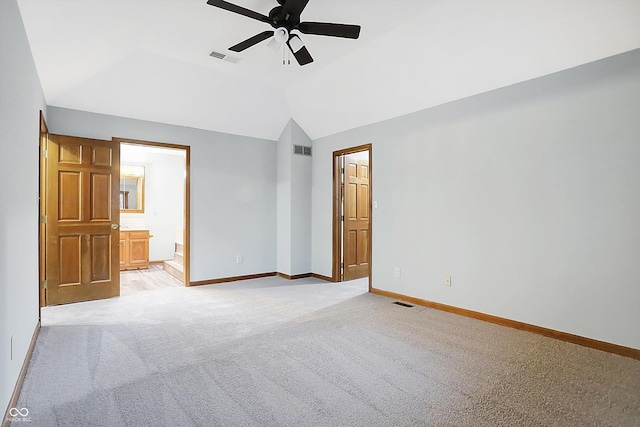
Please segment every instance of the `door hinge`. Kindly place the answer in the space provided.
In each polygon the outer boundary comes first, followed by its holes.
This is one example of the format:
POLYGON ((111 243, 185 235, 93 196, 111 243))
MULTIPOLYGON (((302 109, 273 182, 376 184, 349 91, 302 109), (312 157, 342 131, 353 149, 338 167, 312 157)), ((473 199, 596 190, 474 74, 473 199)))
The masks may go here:
POLYGON ((41 282, 41 285, 43 289, 47 290, 47 280, 45 280, 41 282))
POLYGON ((342 268, 344 268, 344 263, 341 263, 340 266, 342 268))
POLYGON ((43 149, 42 152, 42 157, 46 159, 47 157, 48 159, 48 151, 47 149, 43 149))
POLYGON ((344 167, 341 167, 340 172, 342 174, 344 174, 345 170, 344 172, 344 167))
POLYGON ((42 215, 41 218, 41 223, 46 224, 47 222, 47 217, 46 215, 42 215))
POLYGON ((343 220, 344 222, 344 217, 342 214, 340 218, 342 222, 343 220))

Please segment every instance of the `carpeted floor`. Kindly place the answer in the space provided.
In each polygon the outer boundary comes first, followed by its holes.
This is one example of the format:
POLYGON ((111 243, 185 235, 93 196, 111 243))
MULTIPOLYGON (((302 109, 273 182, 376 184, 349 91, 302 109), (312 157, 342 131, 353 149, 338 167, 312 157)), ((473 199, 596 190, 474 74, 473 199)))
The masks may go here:
POLYGON ((422 307, 407 308, 392 304, 393 300, 367 293, 365 280, 332 285, 312 278, 289 281, 274 277, 233 283, 192 288, 173 288, 106 300, 43 309, 43 324, 17 407, 28 408, 32 426, 536 426, 640 426, 640 361, 422 307))

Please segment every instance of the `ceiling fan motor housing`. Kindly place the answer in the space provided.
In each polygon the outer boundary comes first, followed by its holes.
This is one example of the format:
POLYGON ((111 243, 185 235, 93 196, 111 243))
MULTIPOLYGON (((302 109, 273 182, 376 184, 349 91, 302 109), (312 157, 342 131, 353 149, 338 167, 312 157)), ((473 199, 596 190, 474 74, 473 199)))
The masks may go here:
POLYGON ((275 28, 279 28, 282 27, 286 28, 289 32, 294 29, 299 25, 300 21, 300 16, 286 15, 283 20, 281 17, 283 9, 283 6, 275 6, 269 13, 270 25, 275 28))

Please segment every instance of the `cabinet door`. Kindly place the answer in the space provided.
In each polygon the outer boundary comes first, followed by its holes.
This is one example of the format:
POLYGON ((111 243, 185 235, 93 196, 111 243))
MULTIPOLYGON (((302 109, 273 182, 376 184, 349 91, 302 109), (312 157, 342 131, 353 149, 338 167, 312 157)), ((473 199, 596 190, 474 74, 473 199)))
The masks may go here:
POLYGON ((119 250, 120 262, 120 269, 126 268, 128 264, 129 253, 128 236, 128 232, 120 232, 119 250))
POLYGON ((149 247, 149 237, 148 232, 130 232, 129 239, 129 265, 135 268, 148 267, 149 247))

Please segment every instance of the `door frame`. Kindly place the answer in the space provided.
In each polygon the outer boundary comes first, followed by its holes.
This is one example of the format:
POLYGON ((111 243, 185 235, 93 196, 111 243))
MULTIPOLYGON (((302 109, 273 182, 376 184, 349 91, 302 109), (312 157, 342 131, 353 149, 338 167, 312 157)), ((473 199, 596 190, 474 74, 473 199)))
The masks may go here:
POLYGON ((40 109, 39 116, 39 187, 39 191, 38 240, 38 244, 39 262, 38 267, 39 281, 38 285, 39 291, 39 319, 41 319, 41 308, 45 306, 46 300, 46 290, 45 285, 46 277, 46 229, 47 225, 45 219, 47 203, 47 163, 48 137, 49 133, 43 111, 40 109))
POLYGON ((344 248, 342 244, 342 231, 341 210, 343 199, 343 192, 340 167, 339 162, 339 158, 345 155, 366 151, 368 151, 369 171, 369 207, 368 254, 368 287, 370 292, 372 288, 372 230, 373 215, 372 204, 373 171, 372 158, 372 145, 371 143, 339 150, 333 152, 332 160, 333 172, 332 222, 332 282, 342 282, 341 269, 340 265, 344 248))
POLYGON ((184 198, 184 209, 183 216, 185 224, 183 232, 183 255, 184 277, 183 283, 185 287, 191 286, 190 277, 190 146, 168 143, 131 139, 127 138, 113 137, 112 142, 120 144, 129 144, 143 146, 185 150, 185 175, 184 198))

